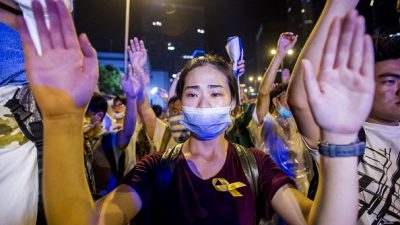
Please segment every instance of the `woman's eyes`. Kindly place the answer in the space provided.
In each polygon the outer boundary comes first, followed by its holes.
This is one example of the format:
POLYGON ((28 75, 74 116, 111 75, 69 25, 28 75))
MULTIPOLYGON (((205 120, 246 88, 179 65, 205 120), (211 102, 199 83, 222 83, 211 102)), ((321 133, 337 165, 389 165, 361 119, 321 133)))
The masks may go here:
MULTIPOLYGON (((197 93, 191 92, 189 92, 184 95, 189 98, 199 97, 199 94, 197 93)), ((215 97, 221 97, 225 95, 221 92, 213 92, 208 96, 215 97)))
POLYGON ((195 93, 188 93, 187 92, 186 97, 196 97, 199 96, 195 93))
POLYGON ((218 92, 214 92, 216 93, 211 93, 211 96, 214 97, 218 97, 223 96, 223 94, 218 92))

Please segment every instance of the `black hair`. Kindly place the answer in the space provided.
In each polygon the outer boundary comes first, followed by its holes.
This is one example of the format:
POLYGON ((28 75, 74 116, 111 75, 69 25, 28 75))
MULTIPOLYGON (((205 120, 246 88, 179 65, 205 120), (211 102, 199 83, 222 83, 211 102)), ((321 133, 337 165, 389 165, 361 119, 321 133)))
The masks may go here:
POLYGON ((274 87, 274 88, 270 93, 270 103, 269 112, 272 113, 274 111, 275 107, 272 101, 273 99, 273 98, 277 97, 282 94, 282 93, 287 91, 288 86, 289 85, 285 83, 281 83, 274 87))
POLYGON ((100 112, 104 113, 101 119, 102 121, 104 117, 105 116, 108 109, 108 104, 106 99, 100 94, 96 92, 95 92, 92 97, 88 106, 87 111, 91 112, 95 114, 100 112))
POLYGON ((113 99, 113 104, 116 104, 114 103, 118 101, 122 102, 123 105, 126 105, 127 99, 126 101, 126 97, 118 95, 119 96, 115 96, 113 99))
POLYGON ((400 32, 399 32, 395 34, 387 34, 375 36, 373 38, 374 48, 375 58, 375 62, 378 62, 386 60, 395 59, 399 59, 400 57, 400 32))
POLYGON ((155 114, 157 118, 160 118, 161 114, 162 116, 162 111, 163 111, 161 106, 157 104, 152 105, 151 107, 155 114))
POLYGON ((176 91, 178 98, 182 100, 184 86, 185 84, 185 80, 189 72, 198 67, 201 67, 207 65, 212 65, 216 69, 224 74, 226 78, 232 98, 233 98, 239 103, 239 99, 237 87, 237 79, 233 72, 232 68, 225 60, 218 56, 214 55, 206 55, 203 57, 195 58, 187 62, 181 72, 180 77, 177 84, 176 91))
POLYGON ((179 97, 176 95, 172 96, 168 101, 167 106, 168 106, 174 103, 178 100, 179 100, 179 97))

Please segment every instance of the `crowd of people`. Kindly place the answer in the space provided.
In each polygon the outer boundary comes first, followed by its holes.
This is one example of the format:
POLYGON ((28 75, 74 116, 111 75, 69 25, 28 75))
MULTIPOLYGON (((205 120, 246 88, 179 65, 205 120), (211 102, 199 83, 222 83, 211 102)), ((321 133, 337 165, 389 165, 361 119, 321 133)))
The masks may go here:
POLYGON ((67 224, 232 224, 243 225, 266 224, 364 224, 400 224, 400 33, 370 37, 365 31, 365 19, 355 10, 358 0, 327 0, 321 15, 302 49, 291 74, 286 68, 281 75, 281 83, 276 83, 279 68, 289 49, 296 45, 298 36, 290 32, 281 33, 277 42, 277 51, 263 76, 255 102, 250 102, 238 88, 237 76, 245 73, 245 60, 237 61, 237 74, 233 73, 232 64, 215 54, 188 60, 171 85, 167 101, 167 112, 163 114, 160 107, 150 105, 147 87, 150 82, 147 52, 144 41, 134 36, 128 47, 129 59, 128 73, 121 76, 121 86, 125 96, 116 96, 110 105, 102 94, 95 91, 98 80, 98 63, 96 51, 85 34, 77 35, 71 14, 72 0, 0 0, 0 195, 0 225, 67 224))

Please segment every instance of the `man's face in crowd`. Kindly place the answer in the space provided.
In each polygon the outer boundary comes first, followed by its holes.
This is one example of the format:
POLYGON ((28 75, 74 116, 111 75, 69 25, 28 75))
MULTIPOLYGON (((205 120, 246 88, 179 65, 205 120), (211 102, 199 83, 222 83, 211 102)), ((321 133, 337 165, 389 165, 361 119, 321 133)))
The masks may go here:
POLYGON ((383 61, 375 63, 375 77, 376 87, 373 107, 369 118, 380 123, 390 125, 388 124, 397 125, 400 120, 400 59, 392 59, 383 61))
POLYGON ((168 111, 169 115, 173 115, 179 113, 183 112, 182 111, 182 105, 180 100, 179 99, 174 102, 168 105, 168 111))
POLYGON ((97 125, 101 123, 103 114, 102 112, 95 113, 93 112, 87 111, 85 114, 83 125, 84 134, 85 133, 87 133, 93 130, 97 125))
POLYGON ((125 105, 123 104, 124 103, 118 100, 117 100, 113 102, 112 108, 113 112, 118 113, 124 112, 125 110, 125 105))

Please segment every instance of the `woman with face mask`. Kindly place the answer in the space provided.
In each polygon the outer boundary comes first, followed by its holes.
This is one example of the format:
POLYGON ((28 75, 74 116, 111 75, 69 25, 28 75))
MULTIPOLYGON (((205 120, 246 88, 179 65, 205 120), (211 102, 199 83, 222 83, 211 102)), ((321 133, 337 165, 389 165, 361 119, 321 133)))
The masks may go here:
MULTIPOLYGON (((151 219, 147 224, 256 224, 259 218, 269 218, 275 210, 288 224, 354 224, 357 216, 357 156, 363 152, 364 145, 356 141, 357 133, 370 109, 373 97, 373 88, 366 91, 346 85, 348 79, 354 79, 373 85, 373 64, 372 43, 369 37, 364 37, 363 20, 357 17, 336 18, 332 24, 323 57, 324 64, 319 75, 321 79, 316 81, 310 61, 304 61, 308 97, 315 117, 324 135, 320 146, 322 175, 315 203, 309 200, 293 187, 293 183, 273 162, 265 153, 256 149, 248 150, 255 156, 259 174, 257 185, 259 194, 254 199, 240 163, 231 143, 225 139, 224 132, 230 124, 229 112, 236 105, 236 81, 229 66, 218 57, 208 56, 203 59, 192 59, 183 69, 177 89, 177 95, 182 101, 184 117, 181 122, 191 131, 189 139, 183 143, 166 193, 160 198, 158 191, 158 170, 163 162, 161 153, 148 155, 132 169, 118 187, 95 204, 92 200, 83 174, 82 147, 82 125, 84 110, 95 87, 97 76, 97 60, 95 52, 85 35, 81 35, 79 41, 73 29, 72 20, 61 2, 47 2, 57 5, 58 10, 51 11, 52 19, 72 33, 55 29, 54 34, 66 43, 65 47, 56 49, 48 45, 42 56, 35 55, 25 24, 20 20, 25 50, 30 59, 27 65, 30 84, 44 117, 45 181, 44 185, 46 213, 50 224, 127 224, 133 217, 139 221, 144 218, 151 219), (337 68, 331 59, 337 57, 336 49, 346 50, 341 56, 352 46, 361 42, 365 44, 353 49, 360 50, 365 54, 349 55, 337 68), (351 112, 358 114, 351 122, 334 120, 335 115, 351 112), (67 69, 59 69, 57 65, 48 63, 55 59, 69 59, 67 69), (344 98, 336 98, 337 94, 337 88, 344 98), (349 107, 356 102, 361 104, 356 108, 349 107), (159 205, 166 206, 156 211, 159 205), (356 66, 363 64, 363 70, 356 66), (330 106, 336 110, 326 110, 330 106), (323 79, 329 77, 329 82, 323 79), (349 40, 345 37, 354 37, 349 40), (342 79, 343 74, 347 79, 342 79)), ((46 30, 39 5, 35 3, 34 9, 40 30, 46 30)), ((41 39, 54 39, 46 32, 40 32, 41 39)), ((144 72, 133 70, 134 76, 140 76, 144 72)))

